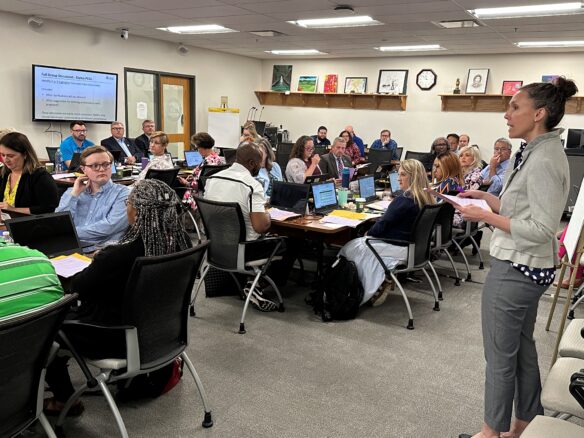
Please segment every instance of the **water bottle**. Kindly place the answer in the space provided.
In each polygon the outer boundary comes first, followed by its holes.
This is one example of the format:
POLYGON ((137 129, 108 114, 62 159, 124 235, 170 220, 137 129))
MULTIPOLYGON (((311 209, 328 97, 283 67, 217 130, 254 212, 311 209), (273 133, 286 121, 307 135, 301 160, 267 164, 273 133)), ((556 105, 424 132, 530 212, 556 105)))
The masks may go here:
POLYGON ((342 187, 347 189, 349 188, 350 178, 350 171, 348 167, 344 167, 342 171, 342 187))
POLYGON ((59 147, 56 152, 55 155, 55 172, 58 173, 62 173, 64 170, 64 165, 62 157, 62 154, 59 147))
POLYGON ((2 234, 2 241, 6 244, 13 244, 14 242, 9 232, 10 231, 3 231, 2 234))

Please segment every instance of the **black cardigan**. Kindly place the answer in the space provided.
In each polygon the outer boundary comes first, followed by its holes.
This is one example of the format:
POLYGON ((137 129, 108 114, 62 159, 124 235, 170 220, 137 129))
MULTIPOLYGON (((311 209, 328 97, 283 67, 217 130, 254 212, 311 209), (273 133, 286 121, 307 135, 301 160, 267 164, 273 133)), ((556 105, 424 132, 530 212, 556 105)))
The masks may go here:
MULTIPOLYGON (((53 213, 59 203, 59 196, 57 186, 54 180, 51 176, 44 168, 41 167, 34 170, 31 174, 27 173, 22 173, 18 186, 15 198, 15 208, 29 208, 32 214, 53 213)), ((6 171, 0 182, 0 201, 4 201, 4 193, 9 177, 10 171, 6 171)))

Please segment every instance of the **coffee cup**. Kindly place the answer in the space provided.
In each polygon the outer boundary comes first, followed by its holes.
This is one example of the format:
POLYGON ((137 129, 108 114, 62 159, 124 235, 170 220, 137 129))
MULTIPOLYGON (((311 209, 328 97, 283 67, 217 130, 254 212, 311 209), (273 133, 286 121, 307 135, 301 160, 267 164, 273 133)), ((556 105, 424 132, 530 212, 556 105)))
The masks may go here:
POLYGON ((365 203, 366 202, 365 198, 357 198, 355 199, 356 207, 356 211, 359 212, 363 212, 365 203))
POLYGON ((47 172, 49 173, 53 173, 54 171, 54 163, 50 162, 46 162, 48 163, 45 163, 45 167, 47 172))

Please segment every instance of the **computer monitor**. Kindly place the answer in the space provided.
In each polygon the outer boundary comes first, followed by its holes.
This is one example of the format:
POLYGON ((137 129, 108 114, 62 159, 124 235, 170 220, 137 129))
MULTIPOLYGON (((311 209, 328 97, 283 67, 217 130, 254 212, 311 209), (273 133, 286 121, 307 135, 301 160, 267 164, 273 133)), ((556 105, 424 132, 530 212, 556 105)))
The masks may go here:
POLYGON ((378 171, 377 170, 379 166, 388 164, 387 165, 391 164, 391 160, 392 158, 393 152, 389 150, 379 149, 369 149, 368 160, 370 164, 369 170, 371 175, 378 171))
POLYGON ((187 167, 192 168, 196 167, 197 166, 202 163, 203 159, 202 155, 197 151, 187 150, 189 151, 184 151, 184 154, 186 162, 187 167))
POLYGON ((360 198, 364 198, 368 201, 376 198, 375 191, 375 182, 373 174, 368 176, 363 176, 358 179, 359 189, 360 198))
POLYGON ((584 148, 584 129, 568 129, 567 133, 567 137, 565 147, 568 148, 584 148))
POLYGON ((277 181, 274 181, 270 201, 270 205, 273 207, 303 215, 305 212, 310 190, 310 185, 306 184, 300 184, 277 181))
POLYGON ((61 212, 48 214, 34 215, 11 219, 5 221, 7 228, 15 243, 34 249, 38 250, 49 257, 72 254, 77 252, 81 252, 81 247, 73 222, 70 212, 61 212))
POLYGON ((317 212, 334 208, 338 205, 336 193, 335 186, 334 182, 330 181, 320 183, 312 184, 312 189, 315 211, 317 212))

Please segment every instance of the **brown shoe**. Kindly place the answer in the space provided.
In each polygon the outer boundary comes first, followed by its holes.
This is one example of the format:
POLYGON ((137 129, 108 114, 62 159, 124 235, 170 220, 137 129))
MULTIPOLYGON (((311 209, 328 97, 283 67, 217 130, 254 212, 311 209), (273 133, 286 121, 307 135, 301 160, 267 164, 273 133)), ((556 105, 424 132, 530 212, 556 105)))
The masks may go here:
MULTIPOLYGON (((43 412, 48 416, 59 416, 64 408, 65 404, 54 399, 54 397, 44 399, 43 408, 43 412)), ((69 410, 67 413, 67 417, 77 417, 81 415, 84 411, 84 407, 81 401, 77 400, 69 410)))

